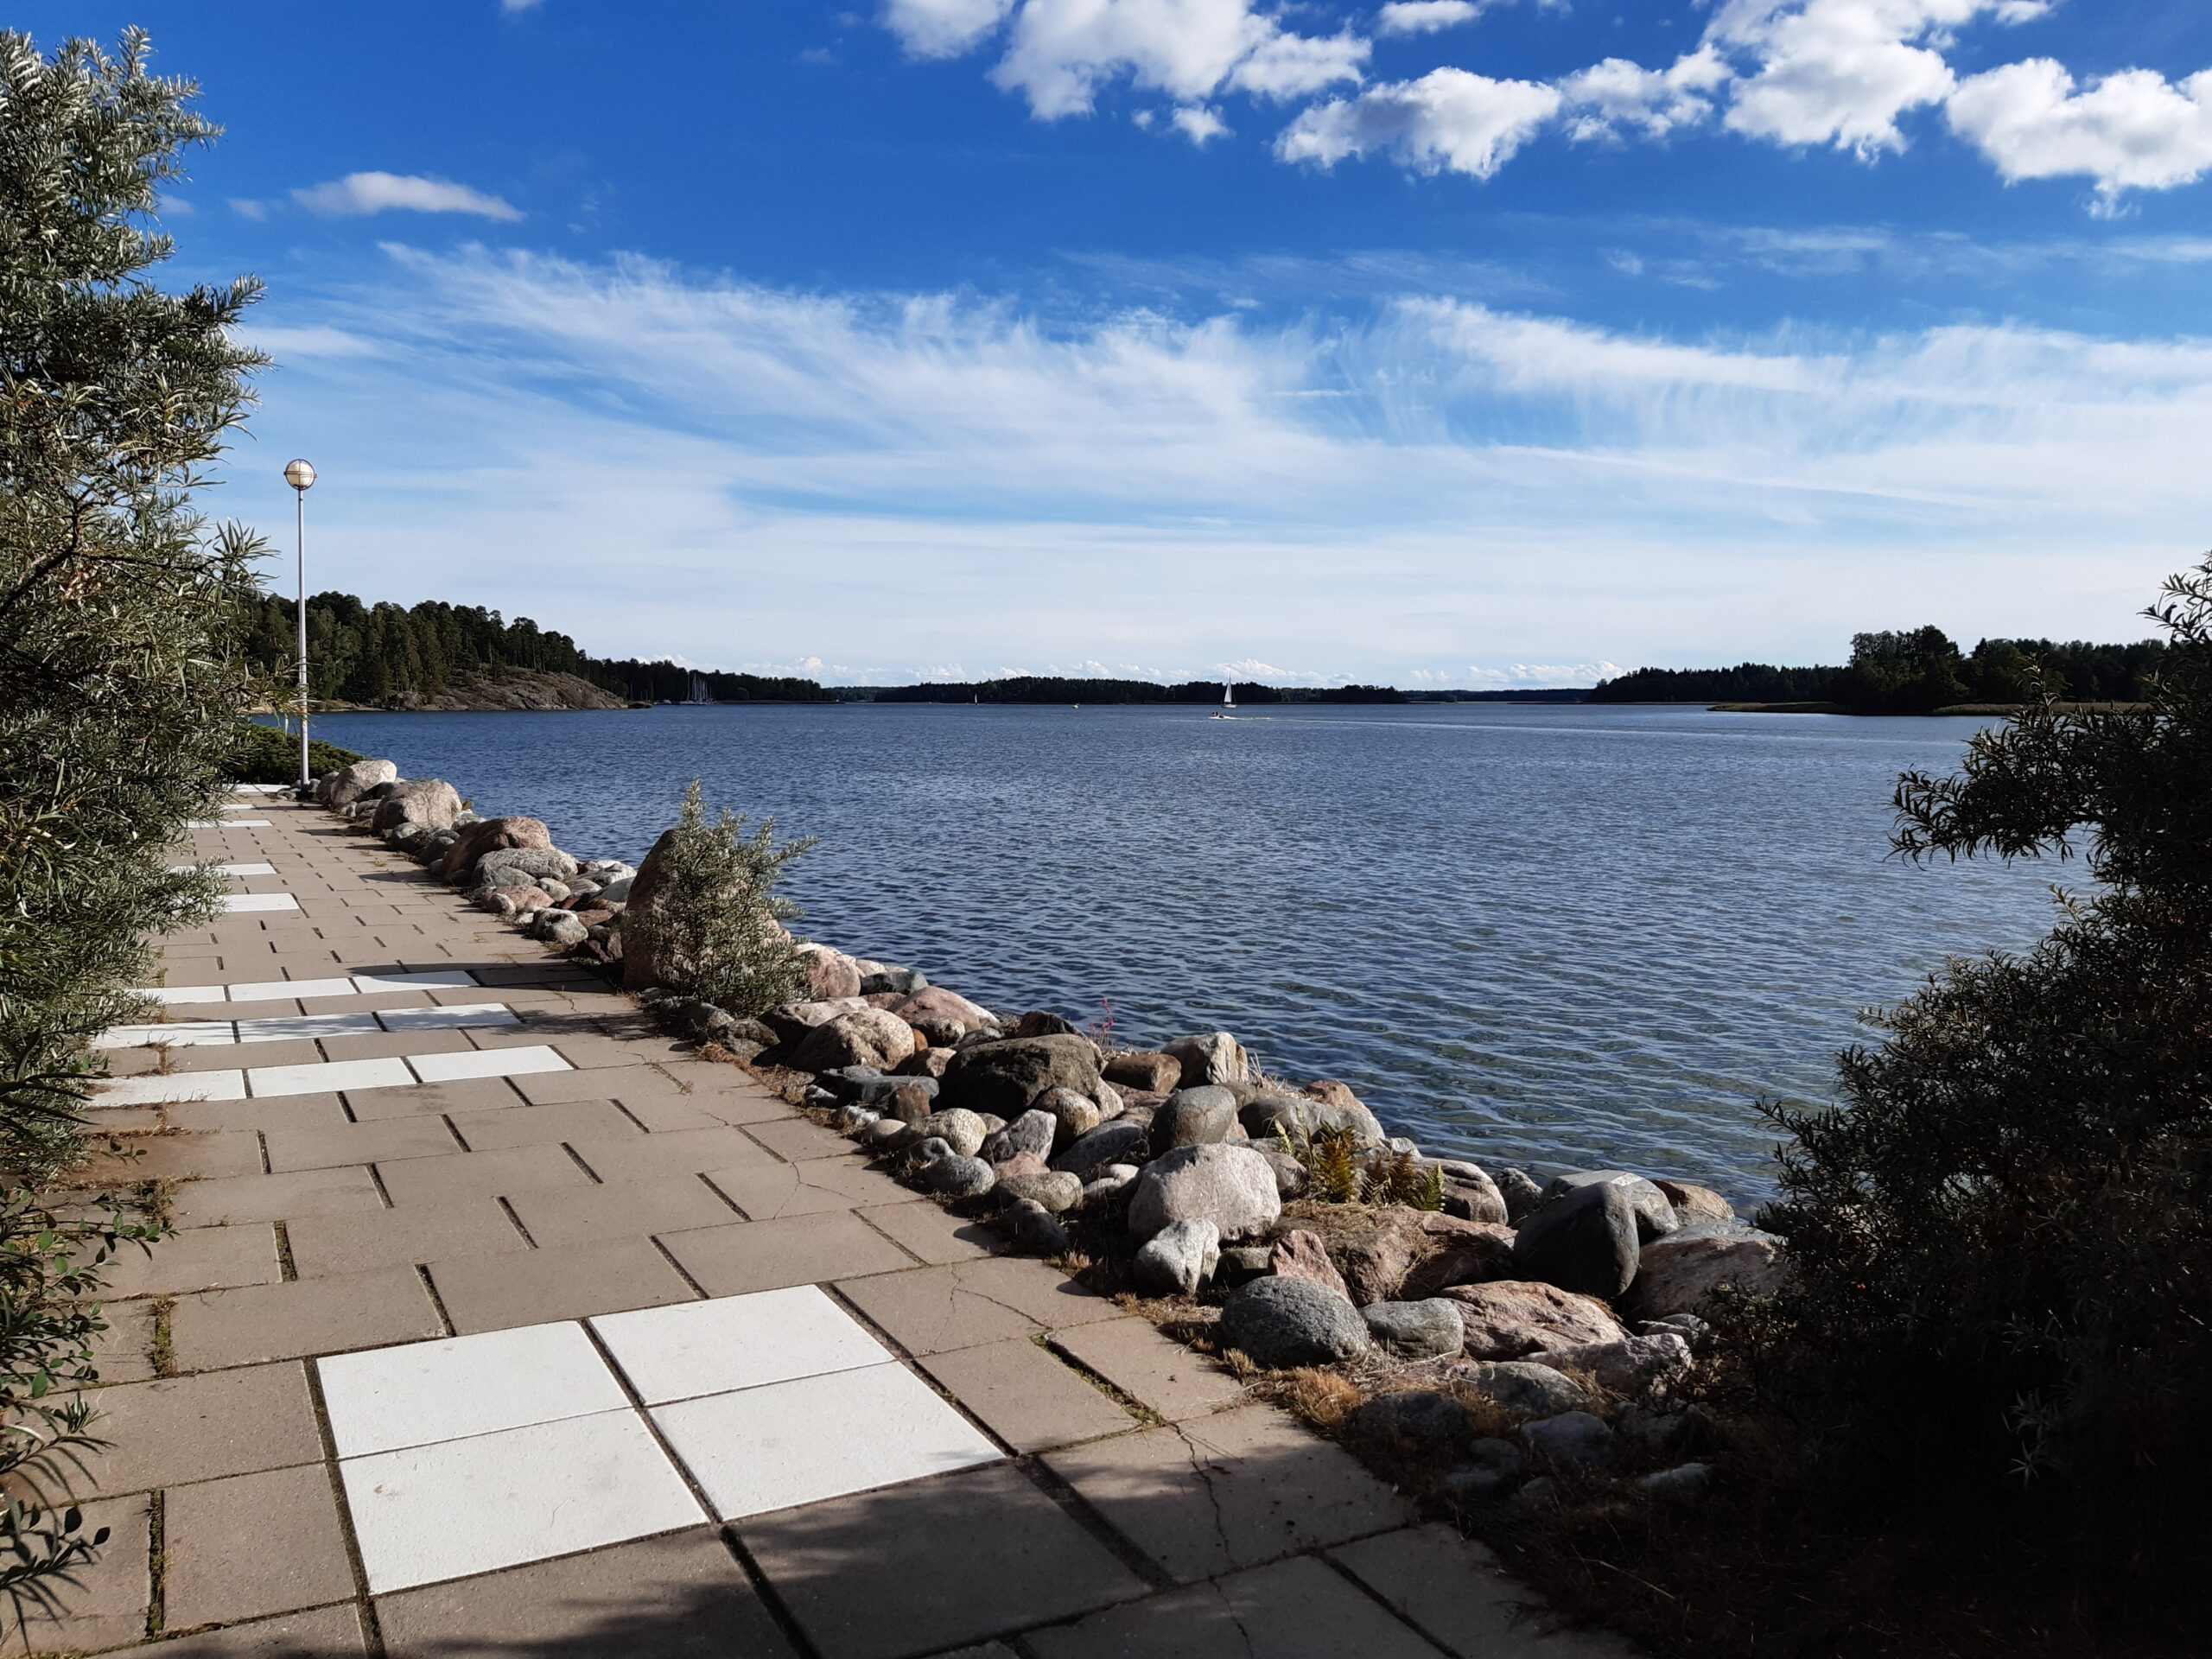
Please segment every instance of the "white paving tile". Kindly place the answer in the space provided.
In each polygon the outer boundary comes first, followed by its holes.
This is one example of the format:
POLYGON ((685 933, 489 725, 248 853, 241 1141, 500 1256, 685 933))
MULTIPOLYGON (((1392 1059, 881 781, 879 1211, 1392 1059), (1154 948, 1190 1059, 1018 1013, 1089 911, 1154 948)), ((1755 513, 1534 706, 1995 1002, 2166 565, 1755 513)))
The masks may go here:
POLYGON ((226 987, 229 1001, 235 1002, 282 1000, 303 997, 343 996, 355 995, 353 980, 344 977, 233 983, 226 987))
POLYGON ((229 1021, 179 1021, 168 1023, 120 1026, 103 1031, 93 1040, 96 1046, 105 1048, 135 1047, 158 1045, 172 1046, 229 1046, 237 1040, 232 1026, 229 1021))
POLYGON ((893 1362, 657 1407, 651 1414, 723 1520, 733 1519, 983 1464, 1001 1456, 994 1446, 910 1371, 893 1362))
POLYGON ((893 1357, 860 1324, 817 1287, 807 1286, 596 1317, 590 1321, 640 1396, 649 1406, 884 1363, 893 1357))
POLYGON ((383 1030, 372 1012, 270 1016, 241 1020, 236 1023, 238 1040, 245 1044, 357 1033, 373 1033, 383 1030))
POLYGON ((227 1001, 226 986, 213 985, 136 988, 129 994, 167 1005, 183 1003, 212 1003, 227 1001))
POLYGON ((550 1047, 543 1045, 410 1057, 408 1062, 423 1082, 434 1083, 473 1078, 499 1077, 569 1070, 570 1065, 550 1047))
POLYGON ((700 1508, 639 1417, 626 1408, 342 1461, 340 1471, 371 1592, 380 1593, 498 1569, 699 1524, 700 1508))
POLYGON ((404 1060, 395 1058, 377 1058, 249 1068, 245 1077, 255 1098, 410 1085, 415 1080, 404 1060))
POLYGON ((219 899, 219 907, 226 912, 256 912, 297 911, 300 907, 297 899, 290 893, 247 893, 222 894, 219 899))
POLYGON ((474 975, 465 970, 429 970, 393 974, 354 976, 351 983, 359 994, 371 995, 403 990, 474 988, 479 982, 474 975))
POLYGON ((90 1107, 99 1108, 185 1102, 241 1100, 247 1096, 244 1073, 238 1070, 219 1070, 165 1075, 147 1075, 113 1080, 105 1090, 86 1103, 90 1107))
POLYGON ((327 1357, 318 1361, 334 1446, 340 1458, 361 1456, 554 1421, 628 1408, 628 1399, 581 1325, 560 1322, 327 1357))
POLYGON ((454 1005, 427 1008, 385 1010, 373 1016, 386 1031, 399 1032, 479 1028, 519 1025, 518 1017, 501 1003, 454 1005))

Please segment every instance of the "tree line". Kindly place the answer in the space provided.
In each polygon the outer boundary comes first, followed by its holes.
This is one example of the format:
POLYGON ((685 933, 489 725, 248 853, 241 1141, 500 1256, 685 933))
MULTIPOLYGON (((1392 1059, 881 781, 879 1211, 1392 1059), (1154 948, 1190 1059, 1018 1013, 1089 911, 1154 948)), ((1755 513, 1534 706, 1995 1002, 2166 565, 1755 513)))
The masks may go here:
POLYGON ((1965 653, 1940 628, 1862 632, 1853 636, 1851 660, 1841 665, 1788 667, 1751 663, 1721 668, 1683 670, 1643 668, 1599 684, 1589 696, 1594 702, 1827 702, 1866 713, 1923 713, 1961 703, 2024 703, 2049 693, 2068 702, 2133 702, 2146 700, 2169 647, 2160 640, 2112 645, 2033 639, 1986 639, 1965 653))
MULTIPOLYGON (((834 694, 842 701, 886 702, 975 702, 999 704, 1046 704, 1086 702, 1103 704, 1160 704, 1220 703, 1225 683, 1219 680, 1196 680, 1169 684, 1141 680, 1022 676, 979 682, 944 683, 893 687, 841 687, 834 694)), ((1368 685, 1334 687, 1276 687, 1249 681, 1233 683, 1235 700, 1240 705, 1301 703, 1400 703, 1408 701, 1408 694, 1394 688, 1368 685)))
MULTIPOLYGON (((632 702, 684 701, 703 683, 703 696, 716 701, 824 702, 830 695, 810 679, 694 670, 672 662, 594 658, 564 633, 543 628, 527 616, 507 620, 496 610, 429 600, 409 607, 385 601, 369 605, 352 594, 327 592, 311 595, 308 606, 309 693, 315 700, 399 707, 512 671, 569 674, 632 702)), ((294 671, 297 607, 292 600, 264 594, 255 607, 248 634, 250 657, 263 672, 288 677, 294 671)))

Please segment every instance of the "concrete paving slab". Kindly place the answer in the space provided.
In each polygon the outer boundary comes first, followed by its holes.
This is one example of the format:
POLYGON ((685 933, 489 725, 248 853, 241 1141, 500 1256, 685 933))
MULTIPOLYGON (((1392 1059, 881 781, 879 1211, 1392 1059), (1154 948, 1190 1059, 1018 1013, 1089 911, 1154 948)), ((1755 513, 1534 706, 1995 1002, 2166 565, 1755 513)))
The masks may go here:
POLYGON ((282 1276, 273 1229, 264 1224, 192 1229, 175 1232, 149 1249, 124 1244, 102 1268, 102 1296, 109 1301, 276 1281, 282 1276))
POLYGON ((558 1106, 530 1107, 518 1105, 503 1109, 449 1115, 454 1128, 469 1150, 484 1151, 526 1145, 611 1141, 646 1133, 639 1124, 610 1102, 577 1102, 558 1106))
POLYGON ((269 1129, 264 1137, 270 1170, 276 1173, 426 1157, 453 1155, 461 1147, 442 1117, 414 1117, 373 1122, 269 1129))
POLYGON ((935 1354, 921 1361, 922 1366, 973 1416, 1019 1453, 1039 1452, 1129 1431, 1138 1421, 1116 1402, 1032 1339, 1016 1339, 935 1354))
POLYGON ((560 1322, 330 1357, 316 1363, 333 1441, 340 1458, 356 1457, 626 1408, 630 1402, 582 1325, 560 1322))
POLYGON ((728 1295, 890 1271, 912 1265, 909 1257, 850 1212, 826 1212, 663 1234, 660 1239, 683 1268, 709 1295, 728 1295))
POLYGON ((1023 1638, 1037 1659, 1436 1659, 1437 1649, 1325 1566, 1310 1558, 1298 1558, 1096 1614, 1071 1626, 1036 1631, 1023 1638))
POLYGON ((264 1617, 349 1599, 354 1592, 353 1578, 329 1470, 321 1463, 170 1488, 164 1496, 165 1623, 177 1629, 264 1617))
POLYGON ((648 1240, 623 1240, 605 1243, 476 1256, 464 1255, 429 1263, 429 1272, 457 1332, 470 1333, 696 1300, 698 1294, 648 1240))
POLYGON ((375 1268, 416 1264, 461 1256, 526 1251, 531 1246, 493 1198, 480 1198, 434 1208, 383 1209, 294 1217, 286 1224, 296 1270, 302 1280, 359 1272, 375 1268))
POLYGON ((442 1337, 446 1330, 417 1273, 410 1267, 391 1267, 340 1275, 200 1293, 178 1299, 171 1314, 171 1340, 179 1370, 194 1371, 353 1350, 412 1339, 442 1337))
MULTIPOLYGON (((596 1186, 583 1191, 545 1190, 518 1192, 511 1200, 516 1214, 539 1247, 551 1248, 646 1237, 685 1230, 734 1224, 740 1218, 728 1204, 700 1178, 679 1175, 647 1182, 596 1186)), ((562 1108, 531 1109, 551 1113, 562 1108)))
POLYGON ((304 1216, 378 1211, 385 1206, 368 1171, 357 1166, 280 1174, 266 1174, 192 1183, 175 1195, 172 1211, 180 1227, 276 1221, 304 1216))
POLYGON ((10 1620, 0 1640, 0 1656, 83 1651, 111 1647, 143 1637, 151 1592, 149 1560, 149 1509, 144 1497, 134 1497, 82 1504, 82 1533, 89 1536, 105 1529, 110 1536, 91 1560, 76 1570, 77 1583, 68 1588, 59 1609, 34 1609, 27 1605, 22 1621, 10 1620))
POLYGON ((349 1604, 240 1624, 166 1641, 156 1649, 158 1659, 353 1659, 367 1652, 359 1607, 349 1604))
POLYGON ((851 1315, 816 1287, 807 1286, 597 1317, 589 1322, 639 1397, 650 1406, 886 1363, 893 1357, 851 1315))
POLYGON ((1019 1258, 995 1257, 841 1282, 839 1288, 872 1319, 917 1356, 1032 1335, 1039 1331, 1121 1316, 1121 1310, 1110 1300, 1084 1291, 1041 1263, 1019 1258))
POLYGON ((1015 1469, 1001 1466, 922 1481, 741 1522, 737 1529, 746 1548, 823 1659, 902 1659, 1077 1615, 1145 1594, 1147 1585, 1015 1469), (956 1592, 944 1581, 947 1548, 963 1561, 988 1567, 963 1574, 956 1592))
POLYGON ((982 1224, 958 1217, 927 1199, 907 1193, 900 1202, 865 1208, 859 1211, 863 1219, 925 1262, 938 1265, 978 1259, 995 1253, 1002 1243, 998 1236, 982 1224))
POLYGON ((711 1168, 703 1172, 706 1179, 753 1220, 897 1203, 910 1196, 894 1180, 877 1171, 848 1160, 817 1160, 798 1164, 765 1163, 711 1168))
POLYGON ((86 1491, 120 1494, 321 1460, 322 1451, 302 1367, 295 1361, 207 1375, 127 1384, 99 1391, 95 1401, 99 1414, 96 1433, 109 1444, 104 1451, 86 1455, 86 1491))
POLYGON ((774 1167, 773 1160, 753 1145, 740 1129, 721 1127, 639 1135, 627 1134, 610 1140, 571 1142, 574 1150, 603 1182, 612 1185, 634 1183, 666 1176, 696 1176, 709 1169, 746 1166, 774 1167))
POLYGON ((395 1161, 379 1168, 385 1189, 395 1206, 421 1208, 476 1198, 510 1197, 519 1192, 551 1188, 588 1189, 594 1185, 590 1176, 558 1145, 537 1145, 481 1152, 457 1152, 445 1156, 413 1158, 395 1161))
POLYGON ((1163 1419, 1173 1421, 1205 1414, 1244 1402, 1243 1385, 1206 1357, 1164 1336, 1147 1320, 1133 1318, 1103 1321, 1062 1329, 1052 1335, 1052 1344, 1163 1419))
POLYGON ((1432 1522, 1338 1547, 1326 1554, 1385 1605, 1456 1659, 1634 1659, 1639 1650, 1624 1639, 1606 1632, 1548 1629, 1528 1589, 1506 1576, 1489 1549, 1446 1526, 1432 1522))

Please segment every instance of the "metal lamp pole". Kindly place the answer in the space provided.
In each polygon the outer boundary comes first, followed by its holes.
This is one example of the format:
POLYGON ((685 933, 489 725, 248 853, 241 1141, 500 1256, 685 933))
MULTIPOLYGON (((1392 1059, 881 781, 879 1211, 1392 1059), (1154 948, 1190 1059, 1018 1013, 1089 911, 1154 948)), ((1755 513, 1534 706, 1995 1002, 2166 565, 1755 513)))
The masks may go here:
POLYGON ((295 459, 287 464, 283 474, 296 492, 297 575, 297 654, 296 669, 300 726, 300 786, 303 791, 310 785, 308 717, 308 681, 307 655, 307 600, 304 549, 304 496, 317 479, 315 467, 304 459, 295 459))

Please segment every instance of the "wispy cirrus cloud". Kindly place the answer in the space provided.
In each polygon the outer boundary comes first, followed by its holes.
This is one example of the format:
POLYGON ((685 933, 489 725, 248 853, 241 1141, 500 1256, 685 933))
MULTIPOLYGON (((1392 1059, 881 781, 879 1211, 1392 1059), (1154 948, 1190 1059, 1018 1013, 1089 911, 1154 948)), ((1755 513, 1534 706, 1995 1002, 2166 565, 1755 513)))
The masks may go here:
MULTIPOLYGON (((927 293, 798 291, 697 276, 664 264, 395 248, 373 278, 293 302, 276 321, 301 345, 365 340, 373 349, 281 353, 265 421, 312 417, 334 461, 316 503, 332 582, 408 600, 430 593, 530 612, 606 651, 724 661, 818 657, 861 676, 911 678, 928 665, 1231 664, 1395 682, 1439 662, 1566 671, 1609 664, 1832 652, 1853 628, 1931 620, 1966 632, 2126 632, 2143 591, 2193 550, 2212 501, 2199 461, 2212 436, 2212 340, 2145 341, 1998 324, 1874 334, 1798 329, 1664 337, 1437 296, 1403 296, 1286 321, 1100 307, 1046 317, 1007 298, 927 293)), ((271 515, 288 511, 280 480, 240 477, 271 515)))

